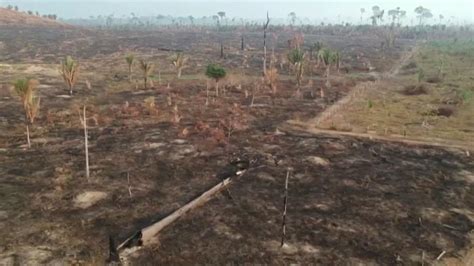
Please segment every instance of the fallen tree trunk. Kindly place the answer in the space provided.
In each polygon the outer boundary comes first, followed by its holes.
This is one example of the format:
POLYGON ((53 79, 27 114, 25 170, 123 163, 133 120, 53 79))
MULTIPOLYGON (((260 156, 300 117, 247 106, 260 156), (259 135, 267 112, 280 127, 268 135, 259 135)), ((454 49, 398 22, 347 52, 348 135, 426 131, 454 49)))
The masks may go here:
MULTIPOLYGON (((232 178, 235 178, 236 176, 225 179, 205 192, 201 195, 178 209, 168 216, 157 222, 140 230, 140 231, 128 238, 117 247, 119 251, 124 248, 129 247, 131 242, 140 242, 143 246, 151 244, 155 242, 157 234, 163 229, 184 215, 191 210, 205 203, 210 200, 212 196, 213 196, 219 192, 232 182, 232 178)), ((243 171, 237 176, 241 176, 245 171, 243 171)))

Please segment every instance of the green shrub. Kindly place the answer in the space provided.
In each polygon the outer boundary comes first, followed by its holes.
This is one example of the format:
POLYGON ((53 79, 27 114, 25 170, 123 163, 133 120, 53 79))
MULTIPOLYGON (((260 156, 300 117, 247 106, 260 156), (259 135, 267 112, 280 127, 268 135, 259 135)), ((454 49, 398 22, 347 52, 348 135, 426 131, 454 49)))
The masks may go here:
POLYGON ((205 73, 207 77, 215 79, 217 81, 225 77, 226 76, 226 72, 224 68, 217 64, 212 64, 214 63, 207 65, 206 71, 205 73))

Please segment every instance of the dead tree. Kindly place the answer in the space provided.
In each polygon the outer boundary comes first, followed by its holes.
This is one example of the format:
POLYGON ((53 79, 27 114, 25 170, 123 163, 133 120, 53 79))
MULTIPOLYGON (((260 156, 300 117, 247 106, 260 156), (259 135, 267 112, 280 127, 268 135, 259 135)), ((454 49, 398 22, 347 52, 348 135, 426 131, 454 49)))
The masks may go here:
POLYGON ((282 218, 282 232, 281 245, 283 248, 286 235, 286 218, 287 208, 288 190, 288 183, 290 172, 290 170, 287 170, 286 180, 285 181, 284 200, 284 206, 282 218))
POLYGON ((129 172, 127 172, 127 181, 128 187, 129 197, 132 198, 132 191, 131 187, 130 178, 129 172))
POLYGON ((220 58, 224 58, 224 49, 223 42, 221 42, 220 45, 220 58))
POLYGON ((233 176, 225 178, 213 187, 175 211, 161 220, 142 229, 137 232, 128 238, 123 242, 115 248, 119 251, 134 246, 138 243, 143 246, 147 246, 155 242, 157 234, 166 227, 168 226, 178 219, 185 215, 185 214, 209 201, 212 197, 232 183, 235 178, 243 175, 247 170, 245 169, 239 169, 233 176))
POLYGON ((208 106, 209 104, 209 80, 206 80, 206 100, 205 105, 208 106))
POLYGON ((244 37, 242 34, 241 39, 241 50, 244 51, 244 37))
POLYGON ((89 181, 90 176, 89 165, 88 143, 88 139, 87 122, 86 111, 86 107, 84 104, 83 109, 83 113, 82 117, 80 114, 80 119, 82 126, 83 124, 84 132, 84 138, 85 152, 86 170, 86 176, 89 181))
POLYGON ((268 11, 267 12, 267 19, 263 29, 264 31, 264 50, 263 67, 263 71, 264 77, 266 74, 266 70, 267 54, 266 39, 268 26, 270 22, 268 11))

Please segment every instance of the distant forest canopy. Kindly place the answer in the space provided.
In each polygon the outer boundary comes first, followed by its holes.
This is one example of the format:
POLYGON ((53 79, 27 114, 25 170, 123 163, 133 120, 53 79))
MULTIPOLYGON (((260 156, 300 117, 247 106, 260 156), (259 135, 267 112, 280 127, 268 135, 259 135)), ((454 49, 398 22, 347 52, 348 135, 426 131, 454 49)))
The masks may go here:
MULTIPOLYGON (((220 11, 215 14, 211 14, 207 16, 196 17, 191 15, 187 16, 175 16, 158 14, 155 16, 140 16, 132 12, 128 15, 115 16, 114 14, 106 15, 90 16, 86 18, 74 18, 66 19, 59 17, 55 14, 41 14, 37 11, 27 10, 21 10, 17 5, 5 4, 4 7, 8 9, 33 15, 56 20, 57 19, 73 25, 114 28, 115 27, 134 27, 169 26, 202 26, 217 27, 222 29, 239 27, 244 26, 250 27, 260 25, 266 21, 266 14, 262 14, 262 19, 247 19, 232 16, 225 11, 220 11)), ((473 24, 466 22, 461 22, 453 16, 447 17, 440 13, 436 15, 428 8, 420 6, 413 10, 405 10, 399 7, 387 10, 376 5, 369 8, 361 8, 357 11, 360 18, 356 21, 348 19, 344 20, 341 16, 330 20, 326 18, 316 19, 310 19, 306 17, 301 17, 295 12, 289 12, 286 18, 273 18, 270 13, 271 24, 281 26, 287 25, 292 26, 321 26, 340 25, 344 26, 359 25, 365 25, 380 26, 384 25, 409 26, 421 26, 425 25, 448 26, 468 26, 473 24)))

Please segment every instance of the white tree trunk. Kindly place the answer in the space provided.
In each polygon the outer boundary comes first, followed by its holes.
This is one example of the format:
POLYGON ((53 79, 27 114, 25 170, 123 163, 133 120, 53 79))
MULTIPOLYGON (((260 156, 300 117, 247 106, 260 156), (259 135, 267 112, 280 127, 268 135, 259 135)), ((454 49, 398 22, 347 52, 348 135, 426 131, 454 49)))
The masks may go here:
POLYGON ((88 143, 88 139, 87 124, 86 111, 86 107, 84 104, 83 111, 83 117, 84 135, 85 151, 86 169, 86 176, 89 181, 90 175, 89 166, 89 162, 88 143))
MULTIPOLYGON (((190 202, 178 209, 168 216, 157 222, 151 225, 146 227, 141 230, 142 235, 141 238, 143 246, 149 245, 153 243, 157 240, 156 235, 167 226, 171 224, 178 219, 190 211, 202 205, 211 199, 212 195, 213 196, 230 184, 235 177, 230 177, 222 181, 190 202)), ((126 245, 131 238, 128 238, 116 248, 120 251, 126 245)), ((245 171, 237 175, 241 176, 245 171)))
POLYGON ((28 148, 31 148, 30 135, 29 130, 29 126, 27 122, 26 126, 27 140, 28 148))

